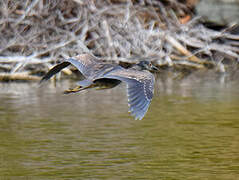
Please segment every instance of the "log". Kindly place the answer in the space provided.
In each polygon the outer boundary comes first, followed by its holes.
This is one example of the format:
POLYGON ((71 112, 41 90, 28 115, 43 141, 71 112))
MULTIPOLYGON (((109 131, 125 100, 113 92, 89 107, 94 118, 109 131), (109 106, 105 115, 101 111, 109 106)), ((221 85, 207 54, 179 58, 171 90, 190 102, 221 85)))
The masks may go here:
POLYGON ((41 78, 37 76, 26 74, 28 73, 15 73, 11 74, 5 73, 0 73, 0 81, 40 81, 41 78))

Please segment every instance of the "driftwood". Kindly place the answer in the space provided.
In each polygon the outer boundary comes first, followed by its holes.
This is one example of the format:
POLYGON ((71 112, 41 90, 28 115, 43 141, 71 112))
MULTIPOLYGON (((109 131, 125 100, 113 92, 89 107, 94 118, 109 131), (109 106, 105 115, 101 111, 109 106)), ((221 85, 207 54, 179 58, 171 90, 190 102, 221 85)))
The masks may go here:
MULTIPOLYGON (((96 1, 92 0, 87 1, 75 0, 65 0, 45 1, 41 0, 17 1, 4 0, 0 2, 0 10, 3 14, 0 18, 0 72, 13 77, 13 74, 29 71, 29 66, 37 71, 48 71, 52 66, 62 59, 86 52, 110 61, 134 63, 142 59, 151 61, 160 68, 167 66, 177 69, 178 65, 186 68, 201 69, 214 68, 222 72, 230 70, 229 65, 237 66, 239 57, 239 36, 235 34, 231 33, 232 26, 219 31, 213 30, 206 27, 202 24, 200 18, 192 14, 188 8, 183 4, 175 0, 166 0, 161 2, 156 0, 134 1, 115 0, 109 1, 100 0, 96 1), (184 15, 185 19, 179 19, 184 15)), ((68 75, 72 73, 70 69, 63 70, 68 75)))
POLYGON ((39 81, 40 79, 40 77, 36 76, 30 75, 27 73, 15 73, 11 74, 7 73, 9 74, 4 73, 0 73, 0 81, 39 81))

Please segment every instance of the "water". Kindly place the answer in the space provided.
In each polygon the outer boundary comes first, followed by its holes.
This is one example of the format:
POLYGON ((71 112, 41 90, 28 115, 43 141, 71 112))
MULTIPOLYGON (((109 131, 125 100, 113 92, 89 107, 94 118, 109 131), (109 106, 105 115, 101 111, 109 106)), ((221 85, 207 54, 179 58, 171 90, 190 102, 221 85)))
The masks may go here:
POLYGON ((239 114, 238 110, 239 104, 239 85, 238 81, 219 76, 210 79, 204 78, 186 78, 186 80, 178 81, 171 78, 165 78, 157 81, 157 91, 148 112, 142 121, 135 121, 127 112, 127 102, 124 85, 105 91, 88 91, 71 95, 63 95, 62 91, 73 85, 74 82, 65 81, 56 83, 56 88, 51 82, 39 88, 38 84, 10 83, 0 83, 0 179, 38 179, 133 179, 191 179, 233 180, 239 178, 239 114))

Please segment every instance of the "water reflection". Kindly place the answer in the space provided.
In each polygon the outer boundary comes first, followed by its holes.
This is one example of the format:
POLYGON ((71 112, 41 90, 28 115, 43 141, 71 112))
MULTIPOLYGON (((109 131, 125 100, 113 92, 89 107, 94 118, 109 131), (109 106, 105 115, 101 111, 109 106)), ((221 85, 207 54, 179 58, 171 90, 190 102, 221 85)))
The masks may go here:
POLYGON ((239 101, 238 85, 237 81, 231 81, 214 78, 208 80, 192 77, 179 81, 169 78, 165 78, 157 80, 157 91, 146 117, 141 121, 135 121, 127 112, 127 102, 124 85, 107 91, 88 91, 72 95, 63 95, 62 91, 71 86, 73 82, 68 81, 56 83, 56 88, 52 83, 41 87, 36 84, 23 84, 19 83, 1 84, 0 93, 0 174, 4 177, 16 176, 33 177, 50 177, 58 179, 72 178, 81 179, 217 179, 236 179, 239 174, 239 156, 238 152, 239 146, 239 115, 238 111, 239 101))

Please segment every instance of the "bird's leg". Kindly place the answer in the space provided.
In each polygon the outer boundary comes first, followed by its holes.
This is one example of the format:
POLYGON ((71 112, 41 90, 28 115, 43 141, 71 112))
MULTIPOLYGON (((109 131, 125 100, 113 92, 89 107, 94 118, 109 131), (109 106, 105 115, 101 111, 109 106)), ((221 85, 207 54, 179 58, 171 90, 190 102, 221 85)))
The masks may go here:
POLYGON ((108 87, 102 83, 96 83, 98 84, 96 88, 95 89, 95 90, 99 90, 108 89, 108 87))
POLYGON ((98 90, 111 89, 113 87, 107 86, 99 86, 94 89, 98 90))
POLYGON ((71 88, 67 90, 64 91, 64 94, 75 93, 82 90, 82 86, 78 86, 74 88, 71 88))
POLYGON ((110 89, 113 88, 118 85, 121 81, 115 81, 103 82, 97 81, 99 82, 94 82, 97 84, 95 89, 98 90, 110 89))
POLYGON ((86 87, 78 86, 74 88, 71 89, 71 88, 67 90, 64 91, 64 94, 75 93, 86 89, 93 88, 97 85, 94 84, 92 84, 86 87))

